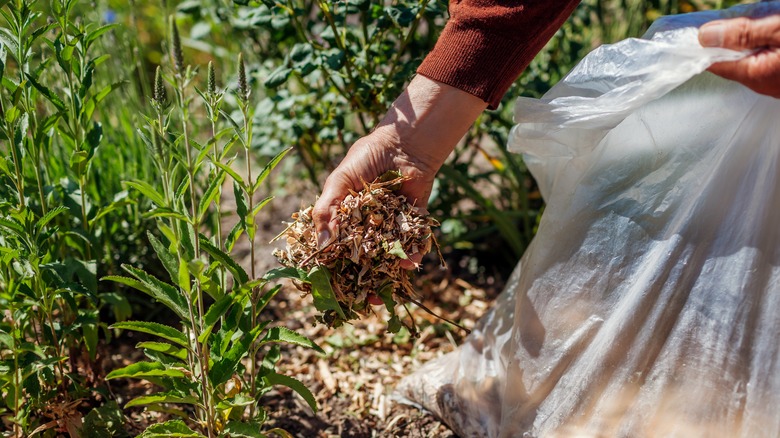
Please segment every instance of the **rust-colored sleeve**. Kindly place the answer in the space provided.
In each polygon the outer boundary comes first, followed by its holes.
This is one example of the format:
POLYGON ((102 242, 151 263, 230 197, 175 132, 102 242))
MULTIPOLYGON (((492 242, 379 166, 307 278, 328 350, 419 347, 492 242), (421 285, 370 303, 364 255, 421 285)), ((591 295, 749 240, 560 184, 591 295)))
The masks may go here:
POLYGON ((450 17, 434 48, 426 57, 416 72, 427 77, 450 85, 481 98, 493 109, 498 106, 504 93, 565 21, 580 1, 578 0, 450 0, 450 17))

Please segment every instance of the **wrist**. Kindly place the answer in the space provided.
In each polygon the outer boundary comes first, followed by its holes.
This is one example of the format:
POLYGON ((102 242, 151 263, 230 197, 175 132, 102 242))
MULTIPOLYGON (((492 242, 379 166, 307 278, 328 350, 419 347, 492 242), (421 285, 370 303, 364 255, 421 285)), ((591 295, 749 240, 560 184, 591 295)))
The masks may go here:
POLYGON ((375 134, 385 136, 407 155, 425 163, 427 167, 437 170, 469 129, 474 121, 488 105, 479 98, 457 88, 417 75, 406 89, 393 103, 382 121, 377 126, 375 134))

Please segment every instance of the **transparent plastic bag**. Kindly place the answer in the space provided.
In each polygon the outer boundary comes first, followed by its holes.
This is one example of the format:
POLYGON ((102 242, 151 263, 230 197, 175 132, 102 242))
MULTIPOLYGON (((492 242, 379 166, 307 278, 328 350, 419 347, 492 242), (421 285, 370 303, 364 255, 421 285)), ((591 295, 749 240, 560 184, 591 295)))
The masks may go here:
POLYGON ((464 437, 586 436, 623 437, 780 437, 780 102, 703 71, 714 62, 737 59, 746 54, 699 46, 696 28, 712 19, 780 13, 780 1, 739 6, 723 11, 687 14, 659 19, 643 40, 631 39, 595 50, 541 100, 519 99, 516 108, 517 125, 513 130, 509 147, 523 154, 548 203, 535 238, 494 307, 457 350, 431 362, 403 380, 395 391, 400 399, 431 411, 464 437))

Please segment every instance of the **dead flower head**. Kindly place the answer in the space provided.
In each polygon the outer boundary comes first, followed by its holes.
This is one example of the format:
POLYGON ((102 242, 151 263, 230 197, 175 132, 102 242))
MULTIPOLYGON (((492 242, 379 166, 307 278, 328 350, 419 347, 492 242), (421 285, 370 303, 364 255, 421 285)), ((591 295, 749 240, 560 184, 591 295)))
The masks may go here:
MULTIPOLYGON (((368 308, 368 293, 379 296, 391 312, 390 331, 397 331, 401 324, 391 307, 416 298, 409 279, 409 271, 401 267, 402 261, 417 253, 423 255, 430 251, 436 243, 430 227, 439 225, 437 221, 426 215, 422 209, 408 203, 406 197, 395 192, 402 182, 409 179, 396 172, 389 173, 371 183, 366 183, 360 192, 351 191, 341 204, 337 212, 339 225, 337 236, 324 248, 318 249, 317 235, 311 215, 312 206, 291 215, 294 220, 280 236, 286 238, 286 251, 278 250, 274 254, 283 265, 309 272, 316 268, 325 268, 328 272, 333 296, 341 308, 347 320, 357 318, 356 312, 365 312, 368 308)), ((337 311, 326 310, 321 319, 327 324, 337 326, 344 322, 337 311)), ((295 282, 298 288, 307 293, 312 293, 312 284, 308 282, 295 282)))

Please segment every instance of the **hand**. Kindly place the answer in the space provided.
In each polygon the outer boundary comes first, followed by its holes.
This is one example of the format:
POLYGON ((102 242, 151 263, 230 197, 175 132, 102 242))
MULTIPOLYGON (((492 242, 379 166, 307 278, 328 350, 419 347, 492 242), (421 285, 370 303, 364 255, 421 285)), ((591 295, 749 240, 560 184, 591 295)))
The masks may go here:
MULTIPOLYGON (((415 155, 414 148, 410 151, 405 148, 397 133, 390 129, 378 129, 354 143, 341 163, 327 178, 323 191, 316 203, 312 213, 318 235, 318 244, 320 248, 324 247, 336 233, 337 225, 336 209, 350 189, 357 191, 363 188, 363 182, 370 182, 388 170, 399 170, 402 174, 411 178, 402 185, 399 193, 405 195, 409 202, 424 209, 430 194, 435 175, 440 165, 429 157, 415 155)), ((421 255, 415 254, 407 261, 402 262, 405 268, 410 269, 421 260, 421 255)))
POLYGON ((706 47, 721 47, 736 50, 755 50, 752 54, 738 61, 715 63, 708 70, 725 78, 737 81, 758 93, 780 98, 780 14, 757 19, 741 18, 714 21, 701 26, 699 33, 699 42, 706 47))
MULTIPOLYGON (((434 81, 423 76, 417 76, 398 99, 392 105, 385 117, 371 134, 358 140, 350 149, 343 161, 327 178, 322 194, 315 204, 312 212, 320 248, 328 243, 337 230, 336 208, 351 190, 362 189, 362 181, 370 182, 388 170, 400 170, 402 174, 413 178, 403 184, 400 193, 405 195, 409 202, 425 209, 435 176, 449 154, 477 117, 488 106, 481 99, 445 84, 434 81)), ((405 265, 410 269, 422 258, 419 254, 413 256, 405 265)))

